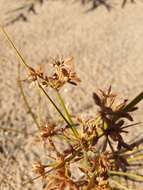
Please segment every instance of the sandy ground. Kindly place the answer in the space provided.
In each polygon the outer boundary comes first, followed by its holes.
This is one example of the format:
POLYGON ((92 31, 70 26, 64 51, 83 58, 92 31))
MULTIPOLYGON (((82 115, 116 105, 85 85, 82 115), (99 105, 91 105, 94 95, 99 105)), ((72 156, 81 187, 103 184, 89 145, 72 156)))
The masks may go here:
MULTIPOLYGON (((110 0, 112 8, 109 13, 103 5, 95 10, 87 12, 88 5, 83 7, 80 3, 68 1, 46 1, 43 7, 37 6, 36 9, 38 15, 29 14, 28 18, 28 22, 22 22, 20 21, 6 27, 7 31, 27 62, 31 65, 42 63, 48 66, 47 60, 52 56, 62 55, 65 56, 74 56, 77 71, 82 81, 78 88, 67 86, 63 93, 65 97, 67 104, 74 113, 79 115, 86 112, 90 115, 94 115, 94 104, 92 98, 92 93, 100 88, 105 89, 112 83, 113 90, 120 95, 118 96, 131 99, 136 95, 143 90, 143 4, 139 0, 134 4, 128 3, 124 9, 121 9, 121 4, 119 0, 110 0)), ((31 131, 33 125, 30 117, 26 114, 22 99, 19 95, 19 91, 17 87, 17 59, 14 51, 7 43, 3 34, 0 34, 0 127, 15 128, 21 131, 31 131)), ((27 137, 25 133, 19 134, 10 132, 1 132, 0 137, 0 141, 5 149, 0 151, 0 161, 3 166, 1 171, 10 185, 4 186, 0 186, 0 190, 21 189, 28 189, 28 186, 22 187, 22 181, 28 178, 27 173, 31 170, 31 164, 35 157, 38 158, 36 150, 31 148, 31 137, 27 137), (17 155, 18 163, 11 159, 10 155, 17 155), (14 174, 16 178, 10 178, 14 174), (12 163, 14 167, 10 170, 12 163), (22 171, 23 176, 19 175, 22 171), (25 161, 20 162, 21 159, 25 161), (16 148, 17 146, 22 148, 16 148)), ((2 23, 5 24, 8 17, 13 17, 11 12, 8 16, 6 12, 17 6, 19 2, 15 0, 11 1, 0 0, 0 18, 2 23)), ((134 139, 138 135, 142 136, 142 126, 141 125, 131 131, 131 135, 134 139)), ((140 108, 135 117, 135 121, 143 121, 142 117, 143 109, 143 103, 140 103, 140 108)), ((27 89, 27 93, 33 96, 29 97, 31 104, 36 107, 37 104, 33 101, 34 94, 31 89, 27 89)), ((29 190, 36 189, 36 186, 29 184, 29 190)), ((49 104, 44 104, 46 110, 49 104)), ((28 175, 32 176, 30 171, 28 175)))

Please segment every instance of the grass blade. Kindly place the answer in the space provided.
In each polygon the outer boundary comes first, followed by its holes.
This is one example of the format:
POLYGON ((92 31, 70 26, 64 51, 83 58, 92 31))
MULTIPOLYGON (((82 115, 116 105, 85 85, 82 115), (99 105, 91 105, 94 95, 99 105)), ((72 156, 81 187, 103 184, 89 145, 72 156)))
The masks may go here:
POLYGON ((119 171, 109 171, 110 176, 111 175, 121 176, 124 177, 122 176, 130 178, 131 179, 141 181, 143 182, 143 176, 137 174, 125 172, 119 171))
POLYGON ((26 62, 21 54, 12 41, 10 37, 7 33, 3 26, 0 25, 0 28, 2 32, 5 36, 8 42, 14 50, 15 50, 18 57, 23 64, 23 65, 29 69, 31 69, 31 68, 26 62))
POLYGON ((22 96, 26 106, 28 109, 28 111, 32 118, 38 129, 40 128, 40 126, 35 115, 32 110, 25 95, 22 84, 20 76, 20 64, 18 67, 18 83, 20 90, 20 92, 22 96))
POLYGON ((143 100, 143 91, 138 95, 126 106, 125 107, 123 110, 123 111, 127 112, 131 110, 131 108, 135 107, 139 102, 143 100))
POLYGON ((72 127, 74 126, 69 123, 69 122, 60 110, 54 102, 47 93, 41 85, 39 83, 39 87, 43 92, 46 96, 47 98, 55 108, 57 111, 61 116, 67 124, 72 131, 75 136, 78 137, 79 135, 76 129, 74 128, 76 127, 72 127))
POLYGON ((121 183, 114 179, 110 179, 110 181, 120 188, 122 190, 130 190, 130 189, 122 185, 121 183))

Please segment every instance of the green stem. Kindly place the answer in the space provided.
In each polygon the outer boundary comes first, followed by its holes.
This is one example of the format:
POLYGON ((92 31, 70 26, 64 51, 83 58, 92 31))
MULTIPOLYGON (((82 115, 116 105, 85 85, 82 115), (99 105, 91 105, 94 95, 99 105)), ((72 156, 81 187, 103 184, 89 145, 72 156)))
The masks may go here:
POLYGON ((18 71, 18 82, 20 90, 22 96, 26 106, 28 109, 28 111, 32 118, 38 129, 40 128, 40 126, 35 115, 32 110, 25 95, 21 81, 20 74, 20 66, 19 64, 18 71))
POLYGON ((66 116, 71 125, 73 125, 73 122, 69 113, 66 107, 63 99, 61 95, 58 90, 56 90, 57 96, 58 99, 61 105, 64 110, 66 116))
MULTIPOLYGON (((130 150, 132 151, 127 151, 123 152, 125 156, 131 157, 130 156, 132 155, 133 157, 133 155, 138 153, 142 151, 143 151, 143 146, 140 145, 140 147, 136 149, 130 150)), ((137 147, 137 146, 136 145, 136 147, 137 147)))
POLYGON ((77 139, 79 135, 78 134, 74 127, 72 126, 63 114, 54 102, 44 89, 40 84, 38 84, 40 89, 41 89, 46 96, 47 98, 51 103, 54 107, 64 120, 72 131, 76 138, 77 136, 77 139))
POLYGON ((131 190, 129 189, 121 184, 121 183, 114 179, 110 179, 110 181, 119 187, 120 189, 125 190, 131 190))
POLYGON ((138 95, 127 105, 126 104, 125 108, 122 110, 127 112, 130 111, 130 109, 137 105, 142 99, 143 101, 143 91, 138 95))
POLYGON ((140 160, 143 160, 143 155, 136 155, 138 156, 131 157, 126 160, 129 162, 140 160))
POLYGON ((24 65, 26 67, 29 69, 32 69, 30 67, 26 62, 19 51, 16 47, 7 33, 3 26, 0 25, 0 28, 3 33, 5 36, 8 42, 11 46, 16 52, 17 55, 21 61, 24 65))
POLYGON ((67 109, 63 99, 61 95, 58 90, 56 90, 57 96, 58 99, 61 105, 65 112, 65 114, 71 126, 73 127, 77 134, 78 134, 78 132, 75 127, 71 117, 67 109))
POLYGON ((137 174, 124 172, 120 171, 109 171, 109 174, 112 175, 124 176, 135 180, 143 181, 143 176, 137 174))

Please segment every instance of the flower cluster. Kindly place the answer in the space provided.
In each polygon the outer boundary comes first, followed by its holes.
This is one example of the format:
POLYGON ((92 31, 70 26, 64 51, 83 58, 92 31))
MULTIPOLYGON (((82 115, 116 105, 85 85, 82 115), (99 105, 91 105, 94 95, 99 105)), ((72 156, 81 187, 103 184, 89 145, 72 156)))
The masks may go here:
POLYGON ((50 76, 44 75, 44 74, 43 70, 41 66, 36 69, 30 68, 28 70, 29 80, 34 82, 36 81, 40 84, 44 86, 53 88, 58 90, 67 83, 74 84, 72 85, 77 85, 80 81, 80 80, 77 75, 75 71, 74 66, 73 57, 65 59, 62 58, 58 58, 52 59, 53 74, 50 76))
MULTIPOLYGON (((130 124, 129 122, 133 122, 132 112, 137 109, 136 104, 143 98, 143 93, 139 94, 134 100, 129 103, 126 99, 119 103, 116 102, 117 95, 112 92, 110 86, 106 91, 100 90, 99 94, 93 92, 93 98, 98 110, 97 114, 92 118, 82 118, 74 116, 73 118, 69 112, 61 95, 59 90, 67 83, 77 85, 80 81, 76 74, 72 58, 62 59, 57 58, 51 60, 52 69, 52 73, 50 76, 46 75, 41 67, 34 69, 28 66, 28 80, 38 84, 38 86, 46 96, 47 98, 60 115, 64 122, 60 122, 56 123, 52 122, 46 122, 38 128, 40 139, 42 140, 44 147, 48 150, 47 159, 48 165, 40 162, 34 163, 33 168, 34 172, 44 179, 45 182, 43 188, 45 190, 62 190, 66 189, 75 190, 116 190, 112 184, 118 184, 117 190, 123 185, 116 181, 115 176, 126 176, 131 179, 134 177, 137 179, 142 179, 141 175, 135 174, 129 176, 128 171, 132 165, 132 160, 135 161, 141 150, 133 151, 138 145, 135 143, 130 144, 126 142, 123 135, 129 132, 127 129, 132 126, 136 125, 137 123, 130 124), (52 98, 47 91, 48 87, 57 93, 58 105, 52 98), (79 178, 74 173, 73 166, 74 164, 75 170, 79 172, 79 178), (135 159, 130 159, 130 151, 134 158, 135 159)), ((36 119, 34 116, 34 122, 36 119)))

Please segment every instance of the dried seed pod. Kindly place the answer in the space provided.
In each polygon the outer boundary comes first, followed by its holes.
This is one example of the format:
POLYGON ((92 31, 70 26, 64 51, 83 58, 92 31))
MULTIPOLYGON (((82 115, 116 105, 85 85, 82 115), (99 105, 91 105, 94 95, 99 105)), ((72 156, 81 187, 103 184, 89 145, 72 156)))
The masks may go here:
POLYGON ((40 161, 36 162, 32 165, 32 167, 34 172, 39 175, 44 176, 45 174, 45 169, 44 165, 42 165, 40 161))
POLYGON ((53 135, 55 127, 56 127, 54 124, 50 123, 46 123, 42 128, 41 126, 40 132, 40 136, 43 138, 48 138, 48 137, 53 135))

